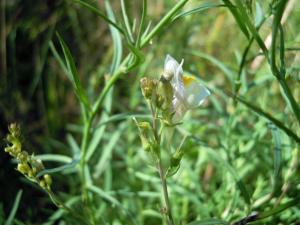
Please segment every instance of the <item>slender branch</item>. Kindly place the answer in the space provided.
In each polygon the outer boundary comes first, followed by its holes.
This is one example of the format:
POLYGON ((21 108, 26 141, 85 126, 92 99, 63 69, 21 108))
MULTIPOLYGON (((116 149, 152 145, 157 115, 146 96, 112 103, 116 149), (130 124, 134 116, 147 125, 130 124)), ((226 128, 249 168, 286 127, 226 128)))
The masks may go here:
POLYGON ((53 190, 46 190, 46 191, 48 194, 54 205, 58 207, 59 208, 63 209, 74 216, 74 218, 75 218, 82 222, 82 224, 90 225, 90 224, 87 220, 77 213, 75 212, 61 201, 58 199, 52 191, 53 190))
POLYGON ((162 28, 169 22, 170 22, 173 16, 189 1, 187 0, 181 0, 167 13, 153 29, 145 38, 145 39, 142 40, 141 44, 141 48, 145 46, 162 28))
POLYGON ((163 168, 162 164, 161 159, 159 159, 157 165, 161 181, 162 185, 163 193, 165 204, 165 208, 167 216, 167 220, 169 225, 174 225, 173 217, 172 216, 171 207, 168 194, 167 184, 166 179, 163 168))

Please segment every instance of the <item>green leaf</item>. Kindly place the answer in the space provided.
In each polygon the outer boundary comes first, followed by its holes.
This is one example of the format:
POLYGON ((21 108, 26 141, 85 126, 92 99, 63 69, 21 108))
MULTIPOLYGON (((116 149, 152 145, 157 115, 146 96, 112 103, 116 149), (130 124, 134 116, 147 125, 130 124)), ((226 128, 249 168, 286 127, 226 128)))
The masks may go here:
MULTIPOLYGON (((79 146, 74 137, 69 133, 68 135, 67 133, 67 141, 71 149, 73 156, 80 154, 80 150, 81 151, 79 146)), ((81 130, 83 129, 81 128, 80 128, 81 130)))
POLYGON ((88 187, 87 185, 87 189, 91 191, 92 192, 93 192, 103 199, 111 203, 112 205, 112 207, 117 206, 122 206, 120 202, 115 198, 110 195, 106 192, 98 187, 97 187, 93 185, 89 185, 88 187))
POLYGON ((10 212, 9 216, 4 225, 13 225, 14 223, 14 219, 19 206, 23 190, 19 190, 17 194, 12 208, 10 212))
POLYGON ((235 96, 232 94, 228 92, 226 94, 230 96, 240 102, 253 111, 264 117, 273 123, 280 129, 283 131, 290 137, 299 144, 300 144, 300 137, 295 134, 292 130, 287 127, 280 121, 275 118, 270 114, 264 111, 260 108, 259 107, 252 104, 241 98, 242 97, 235 96))
POLYGON ((170 160, 170 165, 168 169, 167 168, 166 176, 168 177, 172 176, 176 174, 180 167, 180 163, 184 153, 182 149, 182 147, 185 141, 187 136, 185 136, 182 140, 179 146, 176 150, 172 156, 170 160))
POLYGON ((243 4, 240 0, 235 0, 237 7, 239 11, 239 13, 243 22, 247 27, 256 41, 265 55, 266 58, 268 58, 268 50, 265 45, 257 30, 249 17, 249 16, 243 4))
MULTIPOLYGON (((130 42, 133 43, 134 41, 133 35, 132 32, 131 27, 127 13, 126 8, 124 1, 125 0, 121 0, 121 9, 123 17, 123 18, 125 25, 127 35, 130 42)), ((116 22, 113 20, 112 20, 112 21, 116 22)))
MULTIPOLYGON (((143 0, 143 4, 142 13, 140 24, 137 36, 136 45, 137 48, 141 48, 140 44, 143 37, 142 33, 145 25, 145 20, 147 13, 147 0, 143 0)), ((147 31, 148 26, 145 30, 144 35, 147 31)))
POLYGON ((173 18, 173 22, 174 21, 182 17, 184 17, 190 15, 195 14, 208 9, 222 7, 227 6, 223 4, 209 3, 205 3, 201 5, 200 6, 195 8, 191 10, 180 13, 173 18))
POLYGON ((43 161, 50 161, 64 163, 70 163, 72 160, 73 159, 68 156, 57 154, 42 154, 40 155, 35 155, 35 158, 39 159, 43 161))
MULTIPOLYGON (((214 150, 208 147, 204 146, 203 146, 208 154, 215 160, 220 163, 220 165, 224 166, 227 170, 232 176, 236 183, 236 185, 240 192, 243 198, 248 205, 249 207, 251 204, 251 199, 249 194, 247 190, 245 185, 233 167, 214 150)), ((193 136, 191 138, 198 143, 200 140, 197 138, 193 136)))
POLYGON ((67 74, 72 83, 76 94, 80 101, 81 102, 82 102, 86 109, 90 112, 91 108, 89 101, 85 92, 81 84, 79 77, 73 58, 69 49, 64 41, 58 33, 57 32, 57 36, 59 40, 61 46, 63 50, 64 55, 67 65, 67 69, 68 73, 67 74))
POLYGON ((257 220, 265 219, 266 218, 272 216, 281 212, 289 208, 294 206, 299 205, 300 197, 298 196, 292 200, 289 201, 274 208, 270 210, 260 213, 257 220))
POLYGON ((104 172, 107 165, 108 164, 112 154, 112 152, 121 135, 127 124, 128 123, 124 123, 119 126, 119 127, 112 135, 110 138, 109 142, 107 144, 103 146, 103 150, 101 155, 99 159, 98 158, 98 162, 95 167, 95 177, 98 177, 104 172))
POLYGON ((146 37, 142 39, 140 48, 144 47, 149 41, 158 33, 168 24, 169 24, 171 20, 178 12, 188 1, 189 0, 181 0, 177 2, 177 3, 159 22, 150 32, 146 37))
POLYGON ((223 71, 227 78, 231 83, 232 87, 234 83, 233 80, 235 76, 236 78, 236 72, 232 70, 226 65, 223 62, 212 56, 198 51, 188 51, 187 53, 197 57, 203 58, 209 61, 215 65, 222 71, 223 71))
POLYGON ((271 130, 274 142, 274 171, 273 178, 274 182, 273 189, 274 196, 278 196, 281 192, 281 189, 283 180, 281 170, 281 161, 282 155, 281 150, 282 152, 281 142, 281 138, 279 130, 272 124, 271 125, 271 130))
POLYGON ((264 13, 261 6, 259 2, 255 1, 256 6, 255 21, 255 27, 258 27, 264 19, 264 13))
POLYGON ((92 136, 89 146, 88 145, 86 160, 89 161, 95 152, 101 141, 105 132, 106 127, 105 124, 107 123, 104 123, 104 126, 101 126, 102 122, 107 120, 108 116, 106 113, 103 113, 101 116, 101 117, 98 124, 97 124, 92 136))
POLYGON ((73 168, 80 162, 80 155, 78 154, 71 162, 61 166, 49 169, 45 169, 41 171, 37 174, 37 177, 39 177, 45 174, 50 174, 64 171, 65 170, 73 168))
MULTIPOLYGON (((122 57, 122 42, 119 30, 114 27, 113 25, 109 25, 110 30, 112 37, 114 48, 113 56, 113 60, 111 65, 111 69, 110 73, 113 74, 114 74, 117 69, 120 65, 122 57)), ((111 7, 109 1, 106 0, 105 3, 106 10, 108 14, 108 18, 112 21, 115 21, 115 17, 111 7)))
POLYGON ((72 0, 77 3, 78 3, 82 6, 94 13, 101 18, 106 21, 106 22, 114 27, 120 32, 124 35, 125 35, 125 34, 122 28, 109 18, 103 13, 93 6, 86 2, 81 0, 72 0))
POLYGON ((228 0, 223 0, 223 1, 228 8, 232 14, 234 18, 241 30, 249 40, 250 37, 249 33, 247 27, 248 26, 246 26, 242 16, 235 6, 228 0))
POLYGON ((187 224, 189 225, 229 225, 229 223, 223 220, 217 219, 207 219, 205 220, 196 221, 189 223, 187 224))
MULTIPOLYGON (((65 211, 63 211, 65 210, 61 208, 56 211, 49 217, 48 221, 43 223, 42 225, 50 225, 55 224, 55 222, 63 217, 65 211)), ((80 201, 81 200, 81 196, 72 196, 70 199, 69 198, 65 204, 69 207, 73 206, 75 203, 80 201)))

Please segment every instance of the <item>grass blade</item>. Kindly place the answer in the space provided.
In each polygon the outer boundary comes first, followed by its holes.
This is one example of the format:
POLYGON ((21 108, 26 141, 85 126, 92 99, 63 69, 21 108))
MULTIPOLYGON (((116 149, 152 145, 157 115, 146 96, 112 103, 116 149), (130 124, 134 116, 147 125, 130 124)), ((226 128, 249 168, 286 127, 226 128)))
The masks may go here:
MULTIPOLYGON (((139 28, 136 42, 136 47, 138 48, 142 47, 140 46, 141 40, 143 37, 142 33, 145 25, 145 20, 147 13, 147 0, 143 0, 143 3, 142 14, 139 28)), ((146 28, 145 33, 147 29, 148 28, 146 28)))
POLYGON ((98 161, 98 163, 95 167, 95 177, 99 177, 104 171, 111 157, 112 152, 122 133, 126 125, 126 123, 123 123, 114 133, 110 138, 110 139, 107 145, 106 144, 101 155, 98 161))
POLYGON ((160 21, 151 31, 142 41, 141 44, 141 48, 145 46, 158 32, 162 30, 162 28, 166 26, 170 21, 175 14, 189 1, 187 0, 181 0, 163 17, 160 21))
MULTIPOLYGON (((113 60, 111 65, 111 69, 110 73, 113 74, 114 74, 116 70, 120 65, 122 57, 122 42, 121 37, 119 32, 114 26, 110 25, 109 26, 112 37, 114 47, 113 60)), ((109 1, 105 1, 105 5, 108 16, 111 21, 115 21, 115 17, 111 7, 109 1)))
POLYGON ((223 4, 209 3, 205 3, 201 5, 200 6, 188 11, 183 12, 175 16, 172 20, 173 21, 174 21, 180 18, 190 15, 195 14, 208 9, 222 7, 227 6, 223 4))
POLYGON ((275 196, 278 196, 280 194, 283 180, 281 170, 282 153, 281 138, 279 130, 272 124, 271 125, 271 130, 274 142, 274 165, 273 184, 273 192, 275 196))
POLYGON ((80 0, 72 0, 77 3, 78 3, 82 6, 89 10, 95 14, 99 17, 106 21, 106 22, 114 27, 121 33, 124 35, 125 35, 125 33, 122 28, 113 21, 106 16, 106 15, 96 8, 88 3, 84 1, 80 0))
POLYGON ((80 162, 80 155, 77 155, 72 161, 64 165, 57 167, 49 169, 45 169, 41 171, 37 174, 37 177, 39 177, 45 174, 50 174, 64 171, 65 170, 73 168, 80 162))
POLYGON ((19 206, 23 190, 19 190, 17 194, 12 208, 10 212, 9 216, 4 225, 12 225, 14 224, 14 220, 17 210, 19 206))
POLYGON ((246 25, 245 24, 243 19, 236 7, 228 0, 223 0, 224 3, 228 8, 232 14, 234 18, 241 30, 249 40, 250 37, 249 32, 246 25))
POLYGON ((41 155, 37 155, 34 157, 43 161, 49 161, 63 163, 70 163, 72 160, 73 159, 68 156, 57 154, 43 154, 41 155))
POLYGON ((84 105, 86 109, 90 112, 91 108, 89 101, 85 92, 81 84, 79 77, 73 58, 69 49, 64 41, 58 33, 57 32, 57 36, 59 40, 61 46, 63 50, 64 56, 67 64, 67 68, 69 76, 68 76, 72 83, 74 87, 75 92, 79 99, 84 105))
POLYGON ((294 206, 299 205, 300 198, 299 196, 295 198, 294 199, 289 201, 289 202, 282 204, 268 211, 262 212, 259 216, 257 220, 265 219, 266 218, 272 216, 281 212, 289 208, 294 206))
MULTIPOLYGON (((134 40, 130 24, 128 16, 126 11, 126 7, 124 1, 125 0, 121 0, 121 8, 124 21, 126 29, 128 36, 128 38, 132 44, 134 41, 134 40)), ((112 21, 116 22, 113 20, 112 20, 112 21)))
POLYGON ((282 122, 275 118, 270 114, 264 111, 260 108, 248 102, 240 97, 232 95, 231 93, 227 93, 227 95, 228 95, 240 102, 253 111, 264 117, 270 121, 283 131, 290 137, 299 144, 300 144, 300 137, 298 136, 291 130, 282 123, 282 122))

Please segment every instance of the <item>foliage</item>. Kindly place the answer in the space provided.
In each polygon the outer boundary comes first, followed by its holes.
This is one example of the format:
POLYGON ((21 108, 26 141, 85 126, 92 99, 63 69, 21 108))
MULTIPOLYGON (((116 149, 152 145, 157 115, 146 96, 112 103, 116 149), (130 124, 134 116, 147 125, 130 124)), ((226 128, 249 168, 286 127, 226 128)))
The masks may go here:
MULTIPOLYGON (((203 107, 190 111, 175 128, 172 140, 173 150, 173 167, 168 178, 167 186, 174 224, 298 224, 300 220, 299 199, 299 170, 300 116, 299 36, 300 9, 294 0, 240 0, 190 1, 186 0, 170 1, 103 1, 73 0, 43 1, 9 1, 1 0, 1 84, 0 93, 1 137, 6 137, 8 123, 17 122, 21 127, 21 131, 9 146, 3 141, 0 152, 1 174, 0 223, 9 224, 165 224, 165 204, 162 200, 162 188, 155 164, 155 157, 149 157, 149 140, 155 140, 149 133, 154 126, 148 122, 152 118, 139 86, 141 77, 151 77, 157 81, 162 75, 165 56, 169 53, 179 60, 184 57, 184 72, 188 75, 194 75, 211 90, 211 94, 206 100, 203 107), (26 152, 27 159, 22 163, 31 166, 25 172, 15 164, 23 162, 17 155, 21 152, 26 152), (30 177, 28 173, 36 167, 29 163, 43 160, 43 166, 30 177), (146 129, 143 146, 140 140, 141 129, 146 129), (15 160, 10 161, 5 146, 15 160), (25 176, 17 172, 12 168, 18 168, 25 176), (17 142, 18 152, 12 147, 17 142)), ((157 148, 150 143, 150 150, 156 152, 157 148)), ((165 151, 162 157, 167 159, 165 151)))

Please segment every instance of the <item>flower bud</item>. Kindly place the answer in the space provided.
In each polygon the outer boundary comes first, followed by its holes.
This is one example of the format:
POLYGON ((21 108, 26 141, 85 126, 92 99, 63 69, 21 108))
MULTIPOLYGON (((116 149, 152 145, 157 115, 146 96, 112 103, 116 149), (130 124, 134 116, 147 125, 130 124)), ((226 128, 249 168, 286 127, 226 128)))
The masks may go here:
POLYGON ((143 94, 146 99, 151 99, 153 95, 154 93, 155 95, 155 92, 157 84, 157 80, 152 79, 147 77, 145 77, 141 79, 140 82, 141 89, 143 94))
POLYGON ((50 187, 52 183, 52 179, 50 175, 49 174, 45 174, 43 177, 47 186, 50 187))
POLYGON ((45 181, 46 180, 40 180, 39 182, 40 188, 41 186, 44 190, 47 186, 47 185, 45 181))
POLYGON ((30 170, 30 168, 28 164, 26 163, 19 163, 17 167, 17 170, 23 174, 27 174, 30 170))
POLYGON ((164 100, 163 96, 162 96, 158 94, 157 93, 155 101, 156 105, 157 108, 161 108, 163 106, 164 100))
POLYGON ((173 88, 170 82, 170 81, 165 80, 162 76, 158 85, 158 94, 162 96, 163 100, 163 104, 161 107, 163 110, 164 118, 168 120, 171 120, 171 114, 173 110, 172 102, 173 98, 173 88))
POLYGON ((20 127, 15 123, 13 123, 9 125, 8 129, 10 133, 14 136, 19 136, 20 134, 20 127))
POLYGON ((34 172, 32 171, 34 170, 29 170, 27 175, 28 175, 29 178, 34 178, 35 176, 34 172))
POLYGON ((25 151, 20 151, 22 152, 18 153, 17 158, 19 160, 22 162, 26 162, 28 159, 28 153, 25 151))

